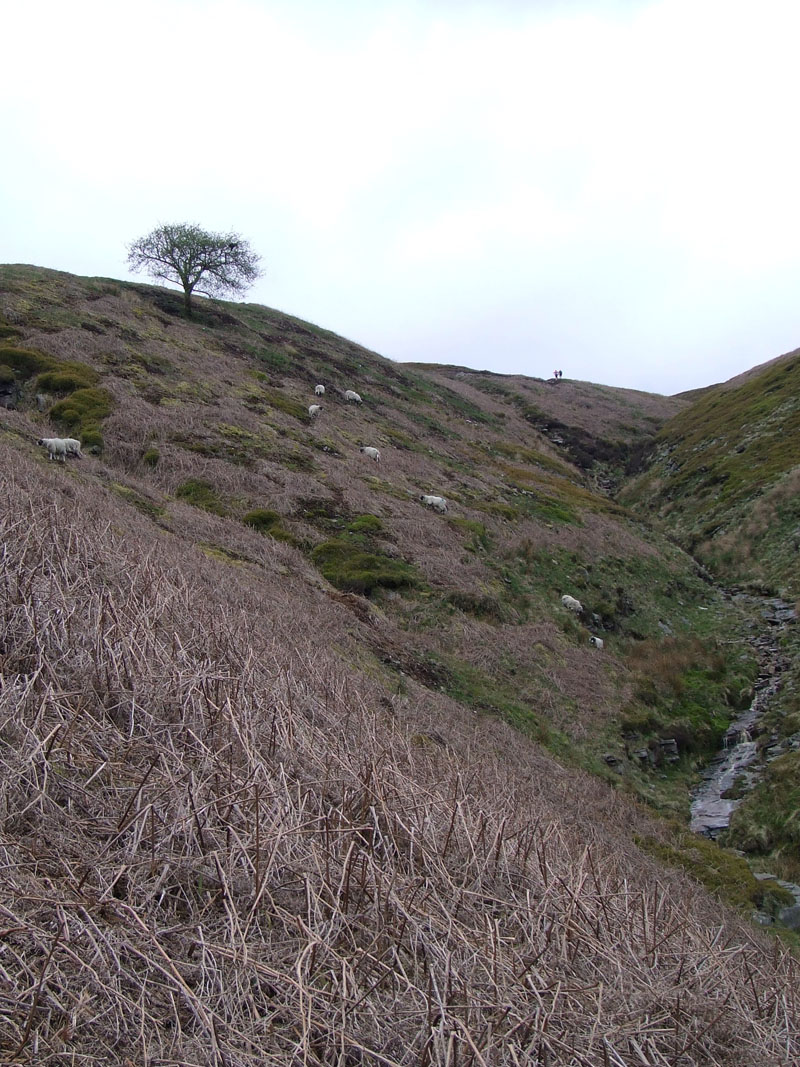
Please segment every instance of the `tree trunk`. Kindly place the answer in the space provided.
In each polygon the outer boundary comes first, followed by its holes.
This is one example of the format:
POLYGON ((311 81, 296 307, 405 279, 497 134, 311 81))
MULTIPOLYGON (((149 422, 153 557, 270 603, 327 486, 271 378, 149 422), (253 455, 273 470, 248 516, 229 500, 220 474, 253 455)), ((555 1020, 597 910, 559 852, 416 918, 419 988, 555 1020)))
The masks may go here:
POLYGON ((192 313, 191 298, 191 289, 188 285, 184 285, 184 306, 187 317, 191 317, 192 313))

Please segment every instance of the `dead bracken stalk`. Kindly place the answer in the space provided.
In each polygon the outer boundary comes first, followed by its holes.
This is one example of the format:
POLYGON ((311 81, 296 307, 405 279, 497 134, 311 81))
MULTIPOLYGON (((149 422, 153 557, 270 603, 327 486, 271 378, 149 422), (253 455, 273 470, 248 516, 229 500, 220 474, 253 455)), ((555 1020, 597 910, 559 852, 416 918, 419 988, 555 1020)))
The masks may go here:
POLYGON ((411 687, 400 712, 377 675, 353 680, 358 648, 346 610, 333 615, 323 594, 297 612, 298 587, 290 574, 264 588, 257 567, 230 567, 198 552, 189 559, 179 539, 131 528, 112 498, 56 492, 49 472, 28 478, 30 462, 17 456, 0 475, 0 865, 0 1063, 136 1065, 140 1067, 332 1067, 524 1067, 757 1067, 799 1062, 796 961, 710 902, 693 884, 639 854, 621 827, 645 816, 588 776, 564 773, 537 748, 501 724, 478 720, 421 687, 411 687), (447 722, 448 745, 417 743, 414 738, 447 722))

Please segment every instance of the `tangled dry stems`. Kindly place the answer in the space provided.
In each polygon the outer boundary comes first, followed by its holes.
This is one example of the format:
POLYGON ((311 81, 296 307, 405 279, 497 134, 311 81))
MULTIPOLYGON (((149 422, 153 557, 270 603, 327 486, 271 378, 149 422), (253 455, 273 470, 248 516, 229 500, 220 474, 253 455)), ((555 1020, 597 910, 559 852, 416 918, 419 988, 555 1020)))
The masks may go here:
MULTIPOLYGON (((635 854, 602 810, 590 818, 593 795, 579 776, 544 777, 547 761, 504 759, 479 748, 425 744, 390 712, 391 696, 347 667, 344 630, 323 607, 296 611, 297 589, 254 568, 236 570, 192 553, 174 537, 137 529, 111 499, 69 490, 19 456, 2 477, 0 585, 0 821, 0 1049, 7 1064, 265 1065, 573 1065, 587 1067, 790 1064, 800 1055, 795 961, 722 917, 716 923, 692 887, 635 854)), ((624 801, 613 799, 608 808, 624 819, 624 801)))

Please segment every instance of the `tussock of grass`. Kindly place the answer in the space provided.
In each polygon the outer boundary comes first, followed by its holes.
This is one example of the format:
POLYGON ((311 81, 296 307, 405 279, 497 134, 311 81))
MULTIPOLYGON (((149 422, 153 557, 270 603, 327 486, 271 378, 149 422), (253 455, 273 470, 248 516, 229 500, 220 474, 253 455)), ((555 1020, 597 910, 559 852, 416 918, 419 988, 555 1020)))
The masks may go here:
POLYGON ((496 597, 489 594, 475 593, 463 590, 454 590, 446 595, 444 602, 463 612, 475 616, 476 618, 492 620, 498 622, 504 621, 506 613, 500 600, 496 597))

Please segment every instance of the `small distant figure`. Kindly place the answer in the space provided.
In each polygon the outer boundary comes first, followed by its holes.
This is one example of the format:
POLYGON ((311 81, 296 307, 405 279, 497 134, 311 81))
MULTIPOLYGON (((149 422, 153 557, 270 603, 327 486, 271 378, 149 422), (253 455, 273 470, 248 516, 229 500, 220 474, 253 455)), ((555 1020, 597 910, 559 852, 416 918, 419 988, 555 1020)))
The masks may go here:
POLYGON ((554 370, 553 373, 553 377, 556 381, 557 380, 559 376, 559 372, 556 370, 554 370))
POLYGON ((562 376, 563 378, 563 371, 559 370, 556 372, 556 376, 559 380, 562 376))

